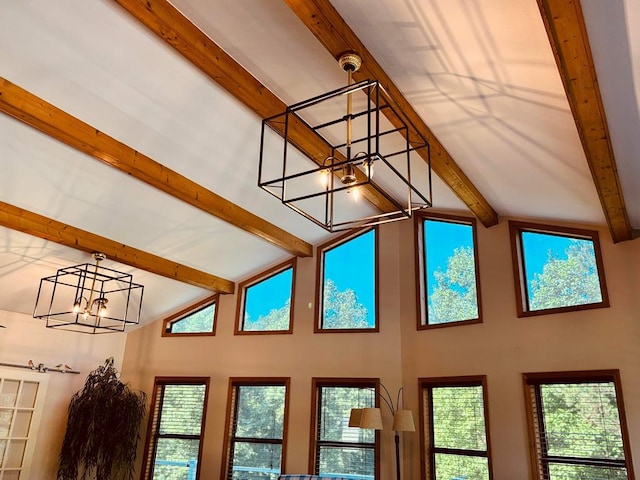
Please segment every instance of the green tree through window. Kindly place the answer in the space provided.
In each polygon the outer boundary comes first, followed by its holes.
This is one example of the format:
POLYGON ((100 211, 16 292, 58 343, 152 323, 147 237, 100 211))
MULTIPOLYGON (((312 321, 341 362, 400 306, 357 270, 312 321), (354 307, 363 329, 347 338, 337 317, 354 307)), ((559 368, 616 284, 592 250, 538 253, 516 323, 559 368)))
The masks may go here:
POLYGON ((284 450, 284 427, 286 420, 286 400, 288 379, 279 379, 256 381, 234 379, 232 383, 232 406, 229 437, 227 438, 229 455, 226 468, 226 478, 237 480, 251 479, 256 480, 264 479, 275 480, 281 472, 284 450))
POLYGON ((421 323, 424 327, 459 322, 480 321, 478 294, 478 284, 476 268, 475 233, 475 223, 473 219, 447 216, 427 217, 422 218, 419 233, 422 237, 422 258, 418 259, 422 275, 420 286, 420 297, 426 300, 422 306, 421 323))
POLYGON ((484 399, 484 377, 458 379, 421 379, 423 402, 427 407, 425 411, 425 430, 428 434, 427 471, 427 477, 433 480, 489 480, 490 475, 484 399))
POLYGON ((547 378, 542 374, 525 374, 525 381, 530 391, 531 412, 538 412, 530 420, 531 429, 539 454, 537 460, 538 478, 553 480, 575 479, 588 480, 620 480, 628 478, 625 455, 625 448, 616 390, 617 372, 583 372, 578 376, 555 374, 547 378))
POLYGON ((208 378, 166 378, 158 377, 156 381, 152 409, 152 417, 149 424, 147 453, 145 457, 144 479, 183 480, 187 478, 195 478, 200 460, 206 395, 208 387, 208 378))

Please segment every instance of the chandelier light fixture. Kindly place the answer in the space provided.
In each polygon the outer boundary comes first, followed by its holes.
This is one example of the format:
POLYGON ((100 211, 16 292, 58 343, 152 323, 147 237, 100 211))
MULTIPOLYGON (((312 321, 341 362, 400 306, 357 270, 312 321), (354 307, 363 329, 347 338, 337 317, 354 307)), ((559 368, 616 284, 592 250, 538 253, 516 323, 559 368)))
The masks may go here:
POLYGON ((102 253, 93 253, 95 264, 86 263, 59 269, 56 274, 41 279, 35 306, 33 317, 45 319, 47 328, 56 328, 93 334, 125 331, 125 326, 139 323, 144 286, 133 282, 133 276, 107 267, 100 266, 100 262, 106 259, 106 255, 102 253))
POLYGON ((346 86, 287 107, 285 111, 262 121, 258 185, 279 199, 283 203, 313 222, 331 232, 375 225, 408 218, 417 210, 431 207, 431 173, 429 144, 378 81, 368 80, 353 83, 353 73, 360 69, 361 58, 352 52, 341 56, 338 62, 347 75, 346 86), (356 92, 364 93, 354 98, 356 92))

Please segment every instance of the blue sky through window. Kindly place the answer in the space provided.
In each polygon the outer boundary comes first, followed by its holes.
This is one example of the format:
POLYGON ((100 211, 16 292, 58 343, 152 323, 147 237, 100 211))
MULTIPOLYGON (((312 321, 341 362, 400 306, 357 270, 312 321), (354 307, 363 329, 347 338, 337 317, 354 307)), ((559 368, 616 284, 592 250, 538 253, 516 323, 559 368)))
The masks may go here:
POLYGON ((282 308, 291 296, 292 286, 293 268, 289 268, 252 286, 248 287, 246 291, 245 310, 245 316, 248 315, 250 319, 254 321, 262 316, 266 316, 271 310, 282 308))
MULTIPOLYGON (((533 278, 534 274, 539 274, 543 273, 544 266, 547 262, 550 254, 555 258, 566 260, 567 258, 566 250, 575 239, 564 236, 553 235, 544 233, 522 231, 523 255, 527 279, 527 284, 529 284, 533 278)), ((579 240, 586 242, 590 242, 586 240, 579 240)))
POLYGON ((324 263, 324 283, 328 279, 333 280, 339 292, 350 289, 356 293, 358 302, 362 304, 367 310, 367 324, 372 328, 375 324, 375 230, 371 230, 325 252, 324 263))
POLYGON ((449 258, 453 256, 455 248, 468 247, 473 247, 473 231, 471 225, 462 224, 436 220, 426 219, 424 225, 424 249, 426 257, 426 271, 428 290, 429 294, 433 293, 436 284, 434 272, 438 270, 446 272, 449 258))

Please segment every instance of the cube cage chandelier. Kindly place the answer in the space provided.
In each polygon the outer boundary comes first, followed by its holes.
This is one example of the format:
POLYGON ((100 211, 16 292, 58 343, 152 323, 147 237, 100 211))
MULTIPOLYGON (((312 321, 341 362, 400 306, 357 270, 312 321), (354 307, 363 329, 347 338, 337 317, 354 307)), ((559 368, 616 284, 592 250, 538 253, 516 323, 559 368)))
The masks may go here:
POLYGON ((430 147, 426 139, 420 134, 407 116, 378 81, 368 80, 352 83, 352 74, 360 68, 361 60, 356 54, 350 53, 340 57, 339 64, 349 77, 346 86, 287 107, 286 111, 263 120, 261 137, 258 185, 279 199, 283 203, 316 224, 331 232, 375 225, 411 217, 414 211, 432 206, 430 147), (359 204, 353 204, 360 196, 372 201, 373 205, 359 204), (355 106, 352 95, 360 90, 365 94, 358 96, 355 106), (314 149, 320 152, 315 158, 307 152, 314 149), (305 148, 292 148, 302 143, 307 144, 305 148))
POLYGON ((102 253, 93 253, 95 265, 87 263, 59 269, 56 274, 41 279, 33 315, 34 318, 46 319, 46 328, 55 328, 93 334, 101 333, 122 332, 126 326, 139 323, 144 286, 133 282, 132 275, 98 265, 107 257, 102 253))

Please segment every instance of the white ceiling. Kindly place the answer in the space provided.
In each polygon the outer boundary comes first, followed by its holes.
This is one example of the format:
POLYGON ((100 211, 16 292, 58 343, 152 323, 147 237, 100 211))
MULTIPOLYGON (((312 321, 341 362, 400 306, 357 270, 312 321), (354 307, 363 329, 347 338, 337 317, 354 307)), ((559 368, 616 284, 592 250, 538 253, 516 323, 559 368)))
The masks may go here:
MULTIPOLYGON (((599 224, 605 221, 535 0, 495 0, 479 2, 456 0, 333 0, 333 4, 499 215, 563 220, 599 224)), ((246 209, 315 245, 328 235, 256 187, 261 120, 110 0, 0 0, 0 75, 6 79, 246 209)), ((107 166, 0 113, 0 200, 235 282, 288 257, 286 252, 107 166)), ((330 55, 281 0, 175 0, 173 4, 285 103, 293 103, 344 85, 346 79, 330 55)), ((583 8, 629 215, 634 228, 640 227, 640 117, 640 6, 632 0, 582 0, 583 8)), ((90 255, 0 227, 0 309, 31 314, 39 280, 61 267, 90 261, 90 255)), ((205 290, 110 262, 115 268, 134 273, 134 281, 145 285, 144 322, 151 321, 208 294, 205 290)), ((466 207, 439 179, 434 180, 434 207, 462 211, 466 207)))

